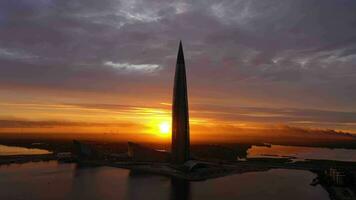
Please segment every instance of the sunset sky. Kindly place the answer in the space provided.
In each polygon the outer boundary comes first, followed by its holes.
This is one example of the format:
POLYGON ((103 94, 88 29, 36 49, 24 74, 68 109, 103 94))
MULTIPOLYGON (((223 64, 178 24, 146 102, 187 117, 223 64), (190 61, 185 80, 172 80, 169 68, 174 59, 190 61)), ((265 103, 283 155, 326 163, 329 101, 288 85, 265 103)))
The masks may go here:
POLYGON ((237 132, 242 128, 248 129, 279 125, 338 130, 356 133, 356 0, 284 0, 178 1, 156 0, 152 1, 102 0, 0 0, 0 132, 81 132, 134 133, 169 135, 174 70, 179 40, 183 41, 187 72, 192 134, 201 134, 217 132, 237 132))

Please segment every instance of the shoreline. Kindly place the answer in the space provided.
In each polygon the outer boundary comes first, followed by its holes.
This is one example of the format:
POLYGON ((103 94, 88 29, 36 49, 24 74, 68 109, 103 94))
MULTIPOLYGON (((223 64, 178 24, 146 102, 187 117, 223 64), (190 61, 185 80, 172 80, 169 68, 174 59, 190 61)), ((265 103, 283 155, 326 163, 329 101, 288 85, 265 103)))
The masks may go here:
POLYGON ((190 180, 199 180, 208 179, 231 174, 258 171, 262 171, 272 169, 291 169, 319 172, 327 169, 331 167, 347 170, 356 171, 356 162, 350 162, 327 160, 310 160, 291 162, 287 159, 269 158, 255 158, 244 161, 225 162, 221 161, 201 161, 197 160, 197 162, 204 162, 208 164, 212 170, 211 172, 221 171, 220 175, 208 175, 203 177, 195 178, 196 174, 191 173, 191 174, 182 172, 175 166, 165 162, 137 162, 128 160, 122 161, 98 160, 82 160, 78 161, 70 158, 68 162, 60 160, 53 152, 49 154, 35 155, 10 155, 6 156, 4 155, 0 156, 0 165, 23 164, 31 162, 52 161, 57 161, 60 163, 76 163, 83 166, 106 166, 141 171, 145 171, 149 173, 159 174, 173 176, 190 180))
POLYGON ((32 155, 1 155, 0 158, 0 166, 2 165, 19 164, 23 164, 31 162, 51 161, 55 160, 59 161, 58 160, 54 154, 52 153, 48 154, 32 155))
POLYGON ((280 159, 256 159, 244 161, 228 162, 210 162, 210 167, 204 169, 200 169, 196 171, 183 171, 177 166, 167 163, 146 162, 124 161, 92 160, 77 160, 73 159, 68 162, 64 162, 58 159, 54 153, 50 154, 38 155, 22 155, 0 156, 0 166, 15 164, 24 164, 34 162, 44 162, 55 161, 59 163, 74 163, 77 165, 84 167, 105 167, 103 166, 125 169, 138 172, 157 175, 194 182, 224 177, 232 175, 254 172, 258 172, 267 171, 273 169, 284 169, 308 171, 316 175, 316 178, 312 179, 310 185, 313 186, 320 185, 329 195, 330 199, 335 200, 340 200, 345 199, 343 195, 344 191, 353 191, 353 189, 349 187, 335 186, 329 185, 324 181, 320 179, 325 170, 331 167, 336 167, 340 169, 349 170, 356 173, 356 162, 346 162, 322 160, 311 160, 295 162, 280 162, 280 159))

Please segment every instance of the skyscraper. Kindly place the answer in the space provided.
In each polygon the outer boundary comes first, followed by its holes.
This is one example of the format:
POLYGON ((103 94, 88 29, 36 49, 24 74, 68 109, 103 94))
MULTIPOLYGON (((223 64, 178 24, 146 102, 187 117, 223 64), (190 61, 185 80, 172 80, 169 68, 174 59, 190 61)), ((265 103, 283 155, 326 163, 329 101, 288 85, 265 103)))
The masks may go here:
POLYGON ((174 83, 173 101, 172 108, 172 154, 172 163, 181 164, 190 159, 190 155, 189 146, 190 145, 189 132, 189 124, 188 101, 186 75, 185 64, 182 44, 180 41, 179 48, 177 58, 175 74, 174 83))

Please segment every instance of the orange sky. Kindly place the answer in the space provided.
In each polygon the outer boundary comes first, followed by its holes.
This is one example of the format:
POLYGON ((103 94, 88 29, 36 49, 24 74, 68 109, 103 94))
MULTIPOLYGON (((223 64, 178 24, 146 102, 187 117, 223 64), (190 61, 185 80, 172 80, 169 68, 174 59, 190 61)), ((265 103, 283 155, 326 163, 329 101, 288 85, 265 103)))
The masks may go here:
MULTIPOLYGON (((133 91, 138 88, 133 84, 131 92, 125 93, 114 92, 70 91, 61 89, 41 87, 17 87, 9 88, 3 87, 0 93, 0 133, 11 133, 72 134, 76 133, 85 134, 104 134, 128 140, 143 139, 147 141, 169 141, 170 137, 171 115, 171 84, 166 84, 159 88, 144 88, 144 93, 133 91)), ((249 96, 245 97, 241 96, 237 102, 232 101, 237 97, 226 98, 225 94, 216 92, 215 96, 201 96, 194 83, 189 90, 189 98, 191 133, 193 140, 202 140, 212 138, 216 141, 220 139, 227 140, 231 137, 246 135, 252 136, 257 133, 261 134, 261 130, 277 126, 286 125, 297 127, 335 130, 356 133, 356 125, 353 121, 353 113, 321 109, 301 108, 290 108, 288 103, 270 101, 263 99, 253 99, 249 96)))
MULTIPOLYGON (((149 103, 153 106, 140 106, 120 104, 79 102, 73 104, 74 99, 51 96, 45 97, 53 103, 45 102, 40 103, 38 99, 26 103, 19 98, 12 102, 0 102, 1 113, 0 128, 0 133, 18 133, 63 134, 103 134, 103 137, 116 137, 125 140, 170 141, 171 125, 171 104, 168 102, 149 103), (59 101, 72 101, 72 103, 56 103, 59 101)), ((230 107, 224 108, 209 106, 206 109, 203 105, 191 103, 190 112, 191 135, 194 141, 215 139, 213 141, 227 140, 231 137, 239 136, 243 135, 252 137, 256 134, 260 134, 262 130, 284 124, 297 126, 300 125, 285 113, 294 113, 291 109, 283 112, 277 112, 273 109, 269 110, 263 110, 256 108, 238 108, 230 107), (284 118, 291 118, 291 121, 283 121, 284 118)), ((322 128, 326 128, 319 122, 315 124, 304 121, 301 127, 322 128)), ((104 96, 102 101, 111 101, 104 96)), ((35 99, 42 96, 35 93, 35 99)), ((84 99, 76 97, 80 100, 84 99)), ((96 102, 100 102, 99 98, 96 102)))

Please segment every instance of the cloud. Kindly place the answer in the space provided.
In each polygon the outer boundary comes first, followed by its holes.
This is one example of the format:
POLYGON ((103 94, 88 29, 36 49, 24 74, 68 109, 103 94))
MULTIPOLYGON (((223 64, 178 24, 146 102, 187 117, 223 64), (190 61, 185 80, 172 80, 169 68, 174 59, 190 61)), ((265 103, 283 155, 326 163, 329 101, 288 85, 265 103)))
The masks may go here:
POLYGON ((99 126, 107 126, 107 124, 97 123, 93 123, 75 122, 55 121, 38 121, 18 120, 12 120, 0 119, 0 128, 46 128, 65 127, 73 127, 82 126, 86 127, 99 126))
POLYGON ((118 69, 130 71, 136 71, 151 72, 158 69, 159 67, 159 65, 153 64, 138 64, 120 63, 114 63, 110 61, 106 61, 105 63, 104 61, 104 65, 112 67, 116 69, 118 69))
POLYGON ((13 50, 2 48, 0 48, 0 58, 14 60, 24 60, 24 59, 28 60, 37 58, 38 57, 27 53, 20 50, 13 50))
MULTIPOLYGON (((203 103, 214 102, 231 106, 262 107, 270 108, 283 107, 291 107, 300 109, 333 110, 343 112, 347 111, 354 112, 356 97, 356 36, 356 2, 351 0, 299 0, 278 0, 262 1, 258 0, 188 1, 171 2, 158 0, 146 1, 89 0, 13 1, 0 1, 0 87, 13 88, 29 87, 40 90, 44 88, 52 91, 90 92, 100 96, 106 94, 129 95, 140 103, 158 101, 168 101, 171 97, 171 85, 173 77, 178 41, 183 40, 188 76, 189 93, 192 103, 203 103)), ((82 97, 88 101, 98 101, 90 98, 82 97)), ((62 97, 66 101, 72 97, 62 97)))
MULTIPOLYGON (((343 130, 352 130, 356 129, 356 112, 337 111, 310 109, 286 108, 245 107, 208 104, 190 104, 190 114, 193 121, 206 120, 214 122, 234 125, 242 123, 253 123, 256 125, 267 124, 271 125, 276 124, 285 124, 300 127, 306 127, 343 130)), ((100 113, 110 115, 119 115, 122 117, 129 116, 135 118, 144 114, 148 114, 147 117, 162 116, 168 117, 170 114, 170 106, 160 104, 156 106, 139 106, 132 104, 118 104, 79 103, 77 104, 52 105, 40 104, 5 104, 5 106, 19 106, 19 109, 23 110, 27 110, 30 108, 36 108, 36 110, 46 109, 50 113, 57 110, 63 110, 67 111, 72 110, 73 113, 78 113, 78 111, 88 111, 96 113, 100 113)))

